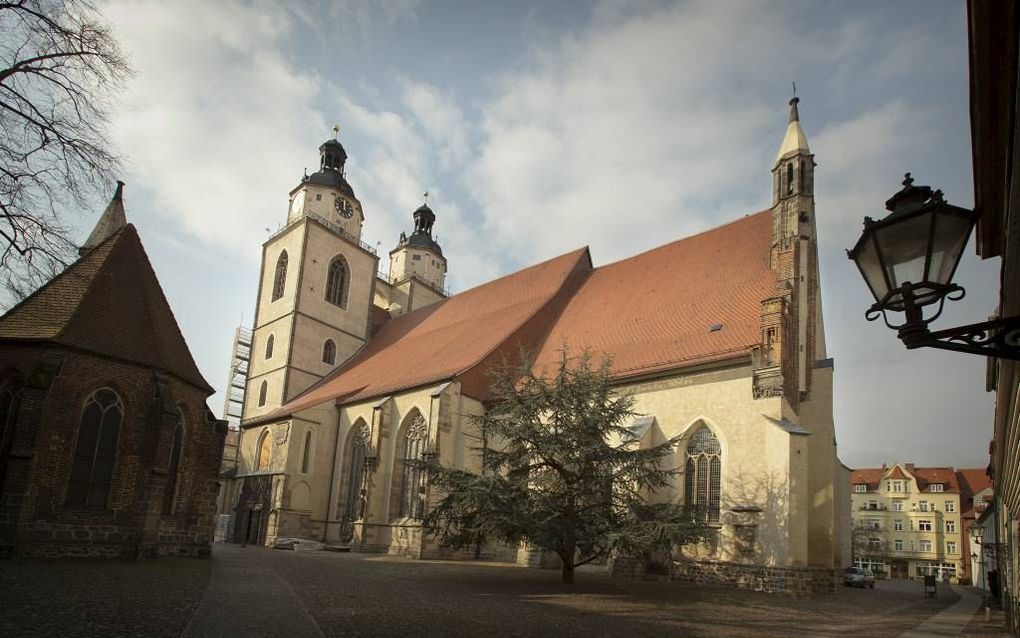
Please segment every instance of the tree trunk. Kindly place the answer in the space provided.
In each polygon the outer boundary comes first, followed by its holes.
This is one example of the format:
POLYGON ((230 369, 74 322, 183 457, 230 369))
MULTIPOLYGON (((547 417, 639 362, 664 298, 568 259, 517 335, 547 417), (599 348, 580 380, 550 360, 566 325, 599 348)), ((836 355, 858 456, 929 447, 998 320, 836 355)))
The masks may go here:
POLYGON ((562 584, 574 584, 574 567, 572 562, 563 561, 562 570, 562 584))

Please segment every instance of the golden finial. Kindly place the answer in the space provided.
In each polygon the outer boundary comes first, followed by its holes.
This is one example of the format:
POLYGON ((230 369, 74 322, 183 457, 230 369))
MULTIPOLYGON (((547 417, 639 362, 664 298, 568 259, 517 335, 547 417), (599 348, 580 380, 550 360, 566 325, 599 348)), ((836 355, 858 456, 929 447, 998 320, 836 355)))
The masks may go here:
POLYGON ((429 198, 429 193, 428 191, 424 191, 423 195, 424 203, 427 207, 428 196, 429 198))
POLYGON ((338 134, 340 130, 340 128, 338 124, 334 124, 332 128, 333 136, 333 140, 337 139, 338 134))

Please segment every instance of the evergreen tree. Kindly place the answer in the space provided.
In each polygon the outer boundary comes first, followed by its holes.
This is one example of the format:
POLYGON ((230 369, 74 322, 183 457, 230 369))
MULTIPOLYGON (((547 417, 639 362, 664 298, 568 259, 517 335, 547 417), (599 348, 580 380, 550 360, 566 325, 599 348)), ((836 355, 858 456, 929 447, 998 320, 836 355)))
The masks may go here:
POLYGON ((526 356, 518 367, 504 365, 492 373, 494 402, 485 415, 473 418, 482 435, 482 473, 478 474, 445 468, 433 462, 429 465, 432 490, 442 495, 424 521, 445 546, 468 547, 492 540, 515 545, 524 542, 532 547, 555 552, 562 561, 562 582, 573 583, 573 568, 608 556, 613 551, 649 558, 656 551, 671 552, 673 547, 702 539, 705 533, 696 512, 674 503, 650 503, 647 498, 657 489, 668 487, 678 470, 665 463, 679 442, 679 436, 642 450, 628 426, 635 416, 632 398, 612 389, 609 359, 594 367, 590 352, 569 360, 565 350, 554 374, 548 376, 534 369, 526 356))

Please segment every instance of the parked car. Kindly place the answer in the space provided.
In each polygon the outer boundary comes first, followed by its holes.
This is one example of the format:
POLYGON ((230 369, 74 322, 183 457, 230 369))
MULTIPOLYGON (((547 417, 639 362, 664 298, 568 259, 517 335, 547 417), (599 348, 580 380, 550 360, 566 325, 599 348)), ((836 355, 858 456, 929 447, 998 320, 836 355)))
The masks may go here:
POLYGON ((853 586, 874 588, 875 584, 875 578, 873 572, 869 569, 854 567, 849 567, 844 570, 843 577, 844 586, 853 586))

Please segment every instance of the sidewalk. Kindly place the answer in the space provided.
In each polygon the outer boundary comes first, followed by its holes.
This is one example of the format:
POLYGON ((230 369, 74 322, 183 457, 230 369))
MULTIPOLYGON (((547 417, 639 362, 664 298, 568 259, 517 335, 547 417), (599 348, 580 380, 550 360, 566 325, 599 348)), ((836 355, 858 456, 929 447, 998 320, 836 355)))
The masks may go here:
POLYGON ((953 589, 960 597, 959 601, 903 634, 899 638, 926 638, 936 636, 962 636, 979 610, 982 610, 982 597, 973 593, 968 587, 954 587, 953 589))
POLYGON ((206 592, 197 610, 182 634, 183 638, 198 638, 220 636, 286 636, 290 638, 320 638, 324 634, 290 586, 258 558, 260 553, 275 551, 253 546, 245 548, 233 545, 221 544, 216 547, 213 572, 206 592))

